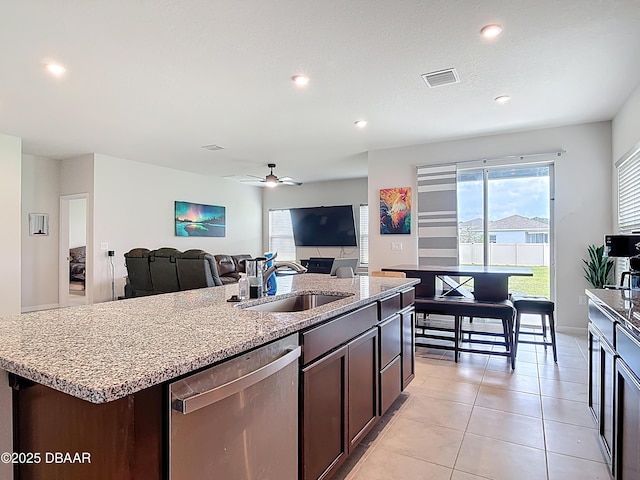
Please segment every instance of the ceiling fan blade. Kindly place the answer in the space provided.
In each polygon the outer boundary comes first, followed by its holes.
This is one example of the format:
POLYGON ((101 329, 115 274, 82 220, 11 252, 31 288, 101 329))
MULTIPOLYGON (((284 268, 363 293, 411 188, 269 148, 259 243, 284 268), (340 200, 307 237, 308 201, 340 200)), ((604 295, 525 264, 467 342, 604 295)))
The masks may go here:
POLYGON ((297 186, 302 185, 302 182, 297 182, 292 179, 291 179, 287 177, 283 177, 285 178, 280 179, 280 183, 284 184, 289 185, 297 186))

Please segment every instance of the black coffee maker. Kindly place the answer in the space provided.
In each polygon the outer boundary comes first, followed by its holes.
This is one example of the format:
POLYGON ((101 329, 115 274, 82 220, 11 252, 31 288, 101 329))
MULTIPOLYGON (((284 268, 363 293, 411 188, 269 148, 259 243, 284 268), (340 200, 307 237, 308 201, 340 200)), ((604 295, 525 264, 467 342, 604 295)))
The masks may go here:
POLYGON ((629 270, 621 273, 620 286, 632 289, 640 289, 640 235, 605 235, 606 254, 610 257, 615 257, 628 258, 629 270), (628 283, 625 282, 628 278, 628 283))

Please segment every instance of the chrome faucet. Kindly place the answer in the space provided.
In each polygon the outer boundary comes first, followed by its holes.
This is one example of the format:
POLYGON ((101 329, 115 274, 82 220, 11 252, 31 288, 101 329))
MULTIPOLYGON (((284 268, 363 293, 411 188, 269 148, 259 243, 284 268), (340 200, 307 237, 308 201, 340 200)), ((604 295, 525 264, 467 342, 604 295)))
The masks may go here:
POLYGON ((274 264, 263 272, 263 291, 266 291, 267 287, 267 282, 271 274, 275 273, 277 269, 287 267, 293 270, 299 274, 307 272, 307 268, 295 262, 291 261, 277 261, 279 262, 274 262, 274 264))

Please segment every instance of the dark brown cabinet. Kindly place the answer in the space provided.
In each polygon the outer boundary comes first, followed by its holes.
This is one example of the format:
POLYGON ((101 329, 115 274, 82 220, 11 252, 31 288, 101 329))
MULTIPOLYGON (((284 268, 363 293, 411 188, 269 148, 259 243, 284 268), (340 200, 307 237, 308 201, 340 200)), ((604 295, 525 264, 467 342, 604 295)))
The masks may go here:
POLYGON ((623 361, 618 361, 616 367, 616 389, 617 393, 616 404, 616 425, 618 426, 616 434, 616 454, 615 479, 620 480, 635 480, 640 478, 640 380, 634 375, 623 361))
POLYGON ((348 433, 350 449, 356 446, 359 442, 370 430, 377 420, 378 406, 377 396, 378 386, 378 331, 374 328, 348 344, 348 433))
POLYGON ((415 332, 416 316, 414 307, 411 306, 401 311, 400 315, 401 319, 402 340, 401 351, 401 363, 402 391, 406 388, 415 376, 415 332))
POLYGON ((590 301, 588 338, 589 348, 589 391, 588 400, 599 434, 605 458, 609 463, 615 480, 635 480, 640 478, 640 380, 638 376, 640 372, 640 342, 624 323, 624 319, 618 319, 594 302, 590 301))
POLYGON ((316 479, 327 478, 344 460, 348 454, 347 429, 346 421, 347 403, 348 347, 344 346, 306 367, 302 371, 303 396, 302 433, 302 479, 316 479))
POLYGON ((342 347, 302 369, 303 394, 302 437, 303 463, 303 479, 316 479, 329 478, 346 458, 350 451, 374 425, 377 418, 378 337, 376 327, 371 329, 342 347))
POLYGON ((414 369, 413 328, 408 322, 413 322, 413 288, 404 300, 411 303, 402 308, 401 294, 396 293, 380 301, 341 316, 301 333, 301 343, 303 347, 301 376, 302 394, 301 435, 301 478, 305 480, 329 479, 392 403, 412 378, 414 369))

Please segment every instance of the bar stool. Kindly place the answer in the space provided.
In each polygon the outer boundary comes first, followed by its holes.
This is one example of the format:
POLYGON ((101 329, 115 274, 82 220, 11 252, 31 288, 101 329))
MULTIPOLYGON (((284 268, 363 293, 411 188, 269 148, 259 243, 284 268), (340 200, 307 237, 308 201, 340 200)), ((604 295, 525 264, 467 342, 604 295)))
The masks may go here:
POLYGON ((514 307, 516 311, 515 340, 516 355, 518 343, 540 345, 544 345, 545 349, 550 345, 552 346, 554 360, 557 364, 557 353, 555 329, 554 312, 555 307, 554 303, 545 297, 527 296, 520 297, 514 295, 512 298, 514 307), (542 341, 524 340, 519 339, 522 314, 529 314, 540 315, 542 327, 542 333, 536 332, 526 332, 527 335, 538 335, 542 336, 542 341), (548 319, 550 334, 550 341, 547 341, 547 317, 548 319))

